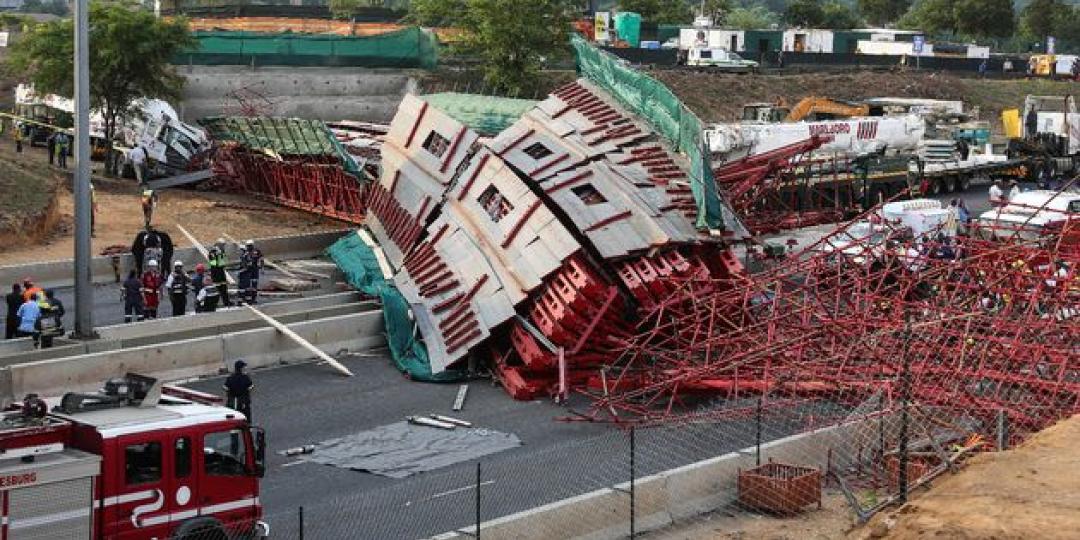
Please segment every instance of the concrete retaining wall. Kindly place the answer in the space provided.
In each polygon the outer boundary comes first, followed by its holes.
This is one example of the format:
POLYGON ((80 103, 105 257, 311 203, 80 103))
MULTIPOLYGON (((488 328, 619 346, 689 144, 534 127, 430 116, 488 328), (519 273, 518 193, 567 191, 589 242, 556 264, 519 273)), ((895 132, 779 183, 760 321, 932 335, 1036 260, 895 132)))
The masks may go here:
POLYGON ((417 89, 417 78, 408 70, 354 68, 350 67, 309 67, 179 66, 178 72, 186 77, 186 82, 178 111, 185 121, 194 123, 201 117, 222 115, 224 106, 236 108, 236 100, 228 101, 227 95, 240 91, 246 92, 246 98, 254 105, 263 109, 259 114, 317 119, 328 121, 349 120, 389 123, 404 95, 417 89), (253 95, 261 96, 267 100, 253 99, 253 95))
MULTIPOLYGON (((737 477, 739 471, 753 468, 756 464, 755 451, 753 447, 637 479, 635 483, 636 528, 639 532, 658 528, 726 506, 737 499, 737 477)), ((626 538, 629 531, 629 482, 591 492, 486 522, 481 524, 481 537, 488 539, 539 540, 554 538, 585 540, 613 540, 626 538)), ((830 449, 848 448, 852 440, 859 439, 864 431, 877 429, 879 418, 864 418, 769 442, 761 447, 762 460, 817 467, 823 471, 840 466, 830 449)), ((439 540, 474 538, 474 527, 467 527, 433 537, 439 540)))
MULTIPOLYGON (((11 365, 0 370, 0 398, 8 400, 20 399, 29 392, 47 396, 56 396, 68 391, 95 390, 106 380, 132 371, 165 380, 174 380, 216 374, 226 370, 233 361, 242 357, 251 367, 256 368, 309 359, 311 354, 272 328, 255 329, 134 348, 87 354, 63 358, 11 365)), ((324 351, 334 355, 342 350, 357 351, 385 345, 382 312, 377 310, 324 319, 288 324, 289 328, 324 351)))
MULTIPOLYGON (((313 257, 321 254, 331 244, 349 232, 348 230, 342 230, 298 235, 273 237, 256 240, 264 256, 272 259, 313 257)), ((0 266, 0 283, 9 288, 12 283, 17 283, 26 277, 30 277, 40 286, 47 288, 69 286, 74 283, 73 259, 60 260, 16 265, 0 266)), ((91 279, 96 283, 109 283, 114 281, 114 273, 110 257, 97 256, 91 260, 91 279)), ((193 248, 181 248, 174 251, 174 260, 179 259, 190 267, 199 262, 204 262, 203 257, 193 248)), ((127 271, 134 267, 134 259, 129 253, 121 257, 121 276, 126 276, 127 271)), ((230 261, 238 261, 238 252, 230 254, 230 261)), ((187 240, 182 238, 173 238, 174 243, 187 240)))

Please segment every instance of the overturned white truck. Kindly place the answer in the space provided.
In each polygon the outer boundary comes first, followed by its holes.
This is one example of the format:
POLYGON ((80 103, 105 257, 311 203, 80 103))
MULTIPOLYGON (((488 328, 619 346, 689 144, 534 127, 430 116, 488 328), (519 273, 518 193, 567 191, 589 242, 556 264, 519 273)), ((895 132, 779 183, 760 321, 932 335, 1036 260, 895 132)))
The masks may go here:
MULTIPOLYGON (((201 128, 182 122, 174 108, 162 99, 141 98, 134 101, 119 122, 111 145, 122 157, 140 144, 146 150, 151 177, 168 176, 201 168, 201 157, 209 148, 209 140, 201 128)), ((32 85, 21 84, 16 87, 16 102, 13 118, 23 124, 31 144, 45 144, 48 136, 55 131, 71 129, 73 123, 74 101, 66 97, 36 92, 32 85)), ((92 110, 90 118, 90 134, 95 159, 104 159, 109 145, 105 139, 105 121, 100 111, 92 110)))

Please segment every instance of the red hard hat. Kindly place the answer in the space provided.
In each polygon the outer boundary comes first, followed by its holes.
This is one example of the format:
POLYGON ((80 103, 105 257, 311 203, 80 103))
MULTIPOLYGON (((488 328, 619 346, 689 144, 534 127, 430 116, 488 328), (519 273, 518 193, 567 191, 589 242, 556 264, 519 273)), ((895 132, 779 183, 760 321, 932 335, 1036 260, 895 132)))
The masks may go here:
POLYGON ((205 270, 205 265, 201 263, 198 263, 195 267, 196 272, 204 272, 205 270))

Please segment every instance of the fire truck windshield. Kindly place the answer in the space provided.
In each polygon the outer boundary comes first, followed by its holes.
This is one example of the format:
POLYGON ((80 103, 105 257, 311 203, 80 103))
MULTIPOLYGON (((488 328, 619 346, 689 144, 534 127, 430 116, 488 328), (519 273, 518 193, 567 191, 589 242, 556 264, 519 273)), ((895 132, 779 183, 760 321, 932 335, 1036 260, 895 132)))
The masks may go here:
POLYGON ((249 440, 240 429, 208 433, 203 437, 205 473, 214 476, 243 476, 248 474, 247 461, 247 445, 249 440))

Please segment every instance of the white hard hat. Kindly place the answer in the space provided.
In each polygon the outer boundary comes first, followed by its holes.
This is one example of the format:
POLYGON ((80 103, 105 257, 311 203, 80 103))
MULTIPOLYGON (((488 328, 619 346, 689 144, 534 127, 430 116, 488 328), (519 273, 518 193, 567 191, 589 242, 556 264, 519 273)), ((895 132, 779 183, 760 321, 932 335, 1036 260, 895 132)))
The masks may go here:
POLYGON ((248 246, 254 246, 254 241, 251 239, 249 239, 245 241, 245 245, 248 246))
POLYGON ((183 265, 182 261, 178 260, 175 260, 173 264, 174 267, 182 267, 183 265))
POLYGON ((151 260, 148 262, 148 266, 151 267, 156 267, 158 266, 158 262, 155 260, 151 260))
POLYGON ((216 243, 220 244, 224 244, 225 243, 225 239, 221 237, 219 237, 216 242, 216 243))

